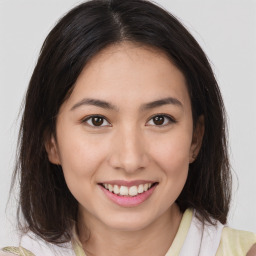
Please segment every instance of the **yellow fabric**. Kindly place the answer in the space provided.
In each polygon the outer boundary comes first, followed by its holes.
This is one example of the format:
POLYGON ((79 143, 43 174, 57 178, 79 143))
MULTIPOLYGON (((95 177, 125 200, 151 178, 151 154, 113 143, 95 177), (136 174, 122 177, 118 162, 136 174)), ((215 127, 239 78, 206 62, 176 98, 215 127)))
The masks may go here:
POLYGON ((77 234, 76 226, 74 224, 73 233, 72 246, 76 256, 86 256, 86 255, 82 247, 82 245, 77 234))
POLYGON ((191 209, 187 209, 184 213, 178 230, 173 242, 171 246, 165 256, 174 256, 179 255, 180 252, 183 244, 185 240, 187 234, 192 220, 193 215, 193 211, 191 209))
POLYGON ((73 244, 73 248, 76 256, 86 256, 81 244, 79 243, 81 242, 74 242, 73 244))
MULTIPOLYGON (((4 252, 12 253, 12 255, 30 256, 35 256, 34 254, 27 250, 21 247, 5 247, 1 250, 4 252)), ((1 256, 1 252, 0 251, 0 256, 1 256)))
POLYGON ((244 255, 245 256, 249 250, 252 246, 252 245, 256 243, 256 234, 250 232, 237 230, 228 227, 224 227, 222 234, 220 245, 217 252, 216 256, 221 256, 225 255, 229 256, 240 256, 244 255))

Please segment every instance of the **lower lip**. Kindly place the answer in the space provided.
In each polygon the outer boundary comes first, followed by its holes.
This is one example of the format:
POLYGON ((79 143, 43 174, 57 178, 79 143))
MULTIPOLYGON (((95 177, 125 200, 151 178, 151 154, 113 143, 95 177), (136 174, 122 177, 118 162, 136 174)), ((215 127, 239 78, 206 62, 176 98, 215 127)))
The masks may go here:
POLYGON ((156 185, 152 187, 148 190, 142 193, 132 197, 130 196, 120 196, 113 193, 106 189, 100 185, 99 185, 102 190, 107 197, 113 202, 123 207, 133 207, 137 206, 141 204, 149 198, 152 194, 156 187, 156 185))

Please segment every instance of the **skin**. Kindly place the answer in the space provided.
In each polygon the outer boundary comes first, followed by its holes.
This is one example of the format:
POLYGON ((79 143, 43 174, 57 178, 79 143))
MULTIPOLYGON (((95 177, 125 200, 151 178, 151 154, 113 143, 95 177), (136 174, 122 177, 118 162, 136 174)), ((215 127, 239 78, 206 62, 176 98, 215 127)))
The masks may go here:
POLYGON ((184 76, 172 63, 163 52, 147 47, 125 42, 117 45, 110 46, 99 53, 87 64, 78 78, 73 91, 71 95, 61 107, 57 118, 56 131, 56 138, 52 136, 46 144, 48 155, 51 162, 62 166, 66 182, 71 192, 79 203, 78 231, 80 240, 87 255, 165 255, 172 243, 179 226, 182 216, 175 201, 181 192, 187 178, 189 163, 193 162, 200 148, 204 130, 202 117, 194 130, 190 98, 187 90, 184 76), (99 187, 98 183, 112 180, 147 180, 159 182, 150 198, 138 206, 132 207, 124 207, 117 205, 108 199, 99 187), (181 104, 167 104, 149 109, 140 110, 143 104, 171 96, 181 104), (107 109, 92 105, 82 104, 84 98, 90 98, 103 100, 115 105, 117 109, 107 109), (101 115, 106 119, 100 127, 93 126, 92 119, 87 120, 89 115, 101 115), (158 126, 152 117, 158 114, 163 114, 171 116, 173 121, 164 116, 164 123, 158 126), (90 230, 90 238, 88 239, 88 230, 90 230))
POLYGON ((249 251, 246 256, 256 256, 256 244, 254 244, 249 251))

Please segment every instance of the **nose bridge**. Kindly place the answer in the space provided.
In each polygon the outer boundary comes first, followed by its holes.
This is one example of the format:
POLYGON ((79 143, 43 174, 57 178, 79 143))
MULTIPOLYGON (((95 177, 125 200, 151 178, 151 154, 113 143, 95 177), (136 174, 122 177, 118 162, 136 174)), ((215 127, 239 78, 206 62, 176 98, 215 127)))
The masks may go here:
POLYGON ((119 168, 123 169, 127 172, 131 173, 139 169, 145 168, 148 162, 148 157, 147 155, 145 141, 143 135, 140 130, 136 125, 130 126, 125 126, 119 129, 115 135, 111 159, 112 159, 111 163, 114 168, 119 168))

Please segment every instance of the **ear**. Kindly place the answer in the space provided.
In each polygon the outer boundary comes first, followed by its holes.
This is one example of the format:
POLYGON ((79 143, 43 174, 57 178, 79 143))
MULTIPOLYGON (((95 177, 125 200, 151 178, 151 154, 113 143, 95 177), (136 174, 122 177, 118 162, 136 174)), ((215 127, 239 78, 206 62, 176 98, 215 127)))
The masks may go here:
POLYGON ((56 140, 52 134, 51 136, 47 141, 46 139, 45 145, 46 153, 47 151, 49 161, 53 164, 60 165, 60 159, 57 145, 56 140))
POLYGON ((203 139, 205 127, 204 121, 204 117, 202 114, 198 119, 194 130, 193 132, 193 136, 190 151, 190 157, 189 161, 190 163, 194 162, 197 157, 201 147, 203 139))

